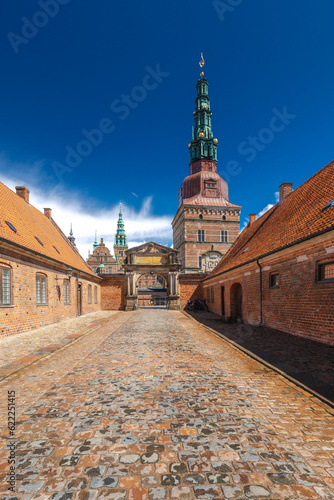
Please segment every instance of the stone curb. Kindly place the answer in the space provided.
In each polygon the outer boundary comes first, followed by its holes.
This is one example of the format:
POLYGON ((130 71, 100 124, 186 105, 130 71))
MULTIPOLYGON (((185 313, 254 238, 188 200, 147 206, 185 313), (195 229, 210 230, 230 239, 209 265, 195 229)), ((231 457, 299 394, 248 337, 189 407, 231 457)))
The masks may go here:
POLYGON ((261 364, 269 368, 279 374, 283 377, 310 394, 310 398, 315 397, 321 401, 325 405, 320 405, 329 413, 334 415, 334 403, 315 391, 311 388, 305 385, 290 375, 271 364, 255 354, 222 334, 207 326, 203 324, 190 315, 186 311, 182 310, 180 311, 187 317, 210 332, 217 336, 229 344, 234 348, 240 351, 259 362, 261 364))
MULTIPOLYGON (((53 351, 40 356, 39 358, 31 362, 26 363, 21 365, 19 369, 15 369, 11 372, 5 375, 0 377, 0 383, 12 376, 20 372, 27 367, 38 363, 42 360, 44 360, 63 350, 64 350, 77 342, 86 336, 92 333, 107 324, 111 319, 111 318, 106 320, 94 328, 87 331, 78 337, 61 346, 53 351)), ((113 320, 116 315, 112 318, 113 320)), ((30 355, 33 356, 33 353, 30 355)))

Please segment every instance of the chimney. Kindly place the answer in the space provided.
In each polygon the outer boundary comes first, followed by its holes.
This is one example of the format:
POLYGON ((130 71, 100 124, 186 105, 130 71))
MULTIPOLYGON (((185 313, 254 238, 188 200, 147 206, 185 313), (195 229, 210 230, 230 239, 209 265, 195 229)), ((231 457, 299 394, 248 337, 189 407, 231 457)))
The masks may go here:
POLYGON ((279 201, 281 201, 288 195, 292 192, 292 187, 293 183, 282 183, 279 187, 279 201))
POLYGON ((52 209, 50 208, 44 208, 44 215, 49 219, 53 218, 52 217, 52 209))
POLYGON ((22 186, 16 186, 16 194, 22 198, 28 203, 29 203, 29 194, 30 192, 26 187, 22 186))
POLYGON ((256 214, 249 214, 249 225, 251 226, 256 220, 256 214))

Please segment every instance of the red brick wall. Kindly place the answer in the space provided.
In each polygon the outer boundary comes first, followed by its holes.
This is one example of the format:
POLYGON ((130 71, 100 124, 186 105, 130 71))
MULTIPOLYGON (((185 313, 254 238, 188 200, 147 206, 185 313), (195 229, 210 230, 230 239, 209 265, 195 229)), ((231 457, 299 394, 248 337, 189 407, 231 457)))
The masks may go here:
POLYGON ((101 285, 101 310, 125 310, 125 280, 126 276, 124 275, 105 276, 101 285))
POLYGON ((186 307, 188 300, 204 299, 202 286, 201 282, 204 276, 203 274, 180 274, 180 299, 181 309, 184 309, 186 307))
MULTIPOLYGON (((10 266, 12 270, 12 307, 0 306, 0 337, 23 332, 41 326, 54 323, 64 319, 77 316, 77 281, 73 276, 70 281, 70 305, 64 304, 64 293, 63 284, 68 278, 65 274, 37 264, 33 262, 23 261, 17 258, 11 258, 0 254, 0 264, 6 264, 10 266), (47 277, 47 305, 36 305, 36 276, 37 272, 47 277)), ((83 279, 78 280, 82 285, 82 314, 93 312, 100 309, 100 284, 91 283, 83 279), (88 304, 88 285, 92 285, 92 303, 88 304), (97 287, 97 304, 94 303, 94 287, 97 287)))
MULTIPOLYGON (((319 283, 316 276, 318 263, 327 260, 334 260, 334 237, 327 234, 273 255, 259 261, 262 267, 263 321, 264 325, 311 339, 334 345, 334 282, 319 283), (270 288, 270 276, 272 272, 279 273, 279 288, 270 288)), ((260 307, 260 275, 259 268, 256 262, 217 277, 210 283, 204 282, 204 296, 210 298, 212 286, 214 290, 214 302, 207 300, 209 309, 221 315, 221 286, 225 285, 225 316, 231 316, 231 288, 234 283, 241 283, 243 291, 243 318, 245 322, 255 325, 259 324, 261 318, 260 307)))

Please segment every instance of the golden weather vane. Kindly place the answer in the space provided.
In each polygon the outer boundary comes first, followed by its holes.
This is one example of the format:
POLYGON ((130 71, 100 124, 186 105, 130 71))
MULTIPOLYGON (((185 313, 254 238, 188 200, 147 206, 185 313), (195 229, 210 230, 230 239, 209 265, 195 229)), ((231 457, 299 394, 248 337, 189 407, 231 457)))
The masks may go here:
MULTIPOLYGON (((204 61, 203 53, 201 53, 201 59, 199 63, 200 67, 203 68, 205 64, 205 59, 204 61)), ((204 72, 202 71, 200 75, 202 77, 204 76, 204 72)))

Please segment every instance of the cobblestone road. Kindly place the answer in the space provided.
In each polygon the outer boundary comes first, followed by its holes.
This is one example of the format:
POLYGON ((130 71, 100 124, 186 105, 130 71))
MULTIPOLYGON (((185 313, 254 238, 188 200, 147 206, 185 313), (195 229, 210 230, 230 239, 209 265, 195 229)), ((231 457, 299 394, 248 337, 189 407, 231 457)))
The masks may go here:
POLYGON ((0 451, 1 499, 113 499, 117 500, 204 499, 334 499, 334 417, 325 407, 307 393, 229 345, 179 312, 140 310, 132 314, 116 316, 108 323, 62 351, 23 369, 0 384, 1 396, 7 395, 7 390, 16 390, 18 409, 16 459, 16 494, 8 493, 8 430, 2 425, 2 447, 0 451))

